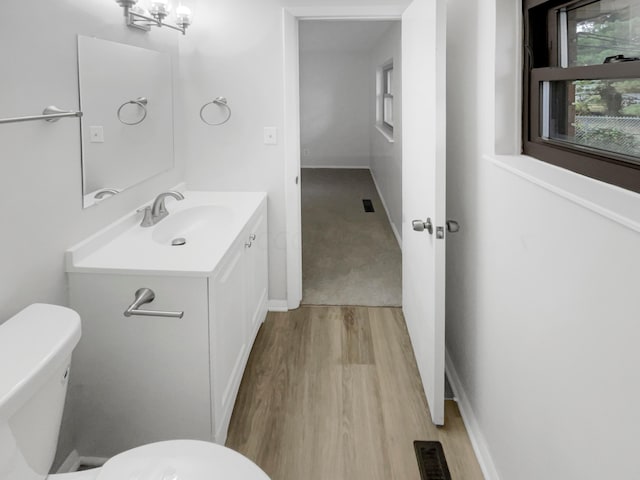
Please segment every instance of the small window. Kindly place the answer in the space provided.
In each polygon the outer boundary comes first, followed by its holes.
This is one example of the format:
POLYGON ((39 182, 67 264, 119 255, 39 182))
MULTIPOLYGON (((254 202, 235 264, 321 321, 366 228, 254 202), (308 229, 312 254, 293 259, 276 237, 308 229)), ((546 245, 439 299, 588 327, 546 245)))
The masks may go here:
POLYGON ((394 84, 393 61, 389 60, 377 68, 376 73, 376 129, 390 142, 394 142, 394 84))
POLYGON ((554 0, 523 0, 525 27, 525 64, 523 110, 523 152, 536 158, 633 191, 640 192, 640 0, 586 0, 569 2, 554 0))
POLYGON ((387 127, 392 130, 394 125, 393 118, 393 65, 389 65, 384 67, 382 72, 383 82, 382 109, 382 123, 387 127))

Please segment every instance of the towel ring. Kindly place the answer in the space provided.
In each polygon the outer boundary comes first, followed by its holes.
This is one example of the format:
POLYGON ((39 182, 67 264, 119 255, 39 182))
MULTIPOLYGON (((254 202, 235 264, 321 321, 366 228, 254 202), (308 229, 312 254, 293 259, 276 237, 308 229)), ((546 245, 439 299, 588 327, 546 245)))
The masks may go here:
POLYGON ((117 116, 120 122, 126 125, 137 125, 141 123, 146 119, 147 115, 147 110, 146 106, 148 102, 147 98, 143 97, 140 97, 135 100, 131 100, 126 102, 121 105, 117 111, 117 116), (143 112, 142 118, 136 122, 128 122, 124 121, 121 117, 121 113, 124 107, 130 104, 135 104, 142 108, 143 112))
POLYGON ((221 125, 229 121, 231 117, 231 109, 229 106, 225 97, 218 97, 210 102, 204 104, 200 110, 200 117, 202 121, 208 125, 215 126, 221 125), (203 113, 207 106, 214 104, 227 109, 227 115, 225 119, 217 123, 213 123, 209 122, 205 119, 203 113))

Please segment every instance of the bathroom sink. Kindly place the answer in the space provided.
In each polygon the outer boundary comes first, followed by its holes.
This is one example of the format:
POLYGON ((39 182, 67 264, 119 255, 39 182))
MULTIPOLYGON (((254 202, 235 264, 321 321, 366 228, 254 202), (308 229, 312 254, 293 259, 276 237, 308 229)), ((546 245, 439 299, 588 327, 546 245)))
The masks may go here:
POLYGON ((208 275, 213 271, 261 205, 266 203, 266 192, 215 192, 183 190, 184 200, 167 202, 169 214, 152 227, 142 227, 140 209, 134 211, 70 249, 66 253, 67 272, 89 272, 143 274, 179 274, 187 276, 208 275))
POLYGON ((203 206, 195 206, 171 213, 154 227, 152 233, 152 239, 156 242, 162 245, 172 245, 172 241, 180 238, 185 240, 187 244, 191 241, 206 241, 214 238, 217 232, 223 231, 229 227, 233 220, 233 211, 228 207, 220 205, 205 205, 203 206))

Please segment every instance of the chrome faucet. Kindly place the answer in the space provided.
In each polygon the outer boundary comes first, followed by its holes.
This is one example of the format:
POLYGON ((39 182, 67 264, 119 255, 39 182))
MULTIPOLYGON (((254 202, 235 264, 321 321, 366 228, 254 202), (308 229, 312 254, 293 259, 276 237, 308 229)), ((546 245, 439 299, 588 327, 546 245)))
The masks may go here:
POLYGON ((143 227, 149 227, 155 225, 169 214, 165 205, 165 197, 172 197, 177 200, 183 200, 184 198, 182 193, 175 191, 167 191, 158 195, 151 206, 144 207, 144 208, 138 211, 144 212, 144 216, 140 225, 143 227))
POLYGON ((102 199, 110 195, 115 195, 119 193, 120 193, 119 190, 111 188, 105 188, 96 192, 94 196, 94 199, 102 199))

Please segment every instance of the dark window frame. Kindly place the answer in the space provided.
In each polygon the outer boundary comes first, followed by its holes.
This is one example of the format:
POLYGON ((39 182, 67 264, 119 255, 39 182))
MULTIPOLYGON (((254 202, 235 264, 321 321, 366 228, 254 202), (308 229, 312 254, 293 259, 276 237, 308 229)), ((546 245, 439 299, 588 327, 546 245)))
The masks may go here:
POLYGON ((558 65, 557 30, 556 13, 557 9, 582 3, 591 3, 595 0, 580 1, 552 0, 523 0, 524 32, 523 98, 522 147, 523 153, 543 161, 607 183, 640 193, 640 165, 624 155, 542 138, 540 130, 540 86, 543 81, 633 78, 640 78, 640 62, 627 62, 562 68, 558 65))

